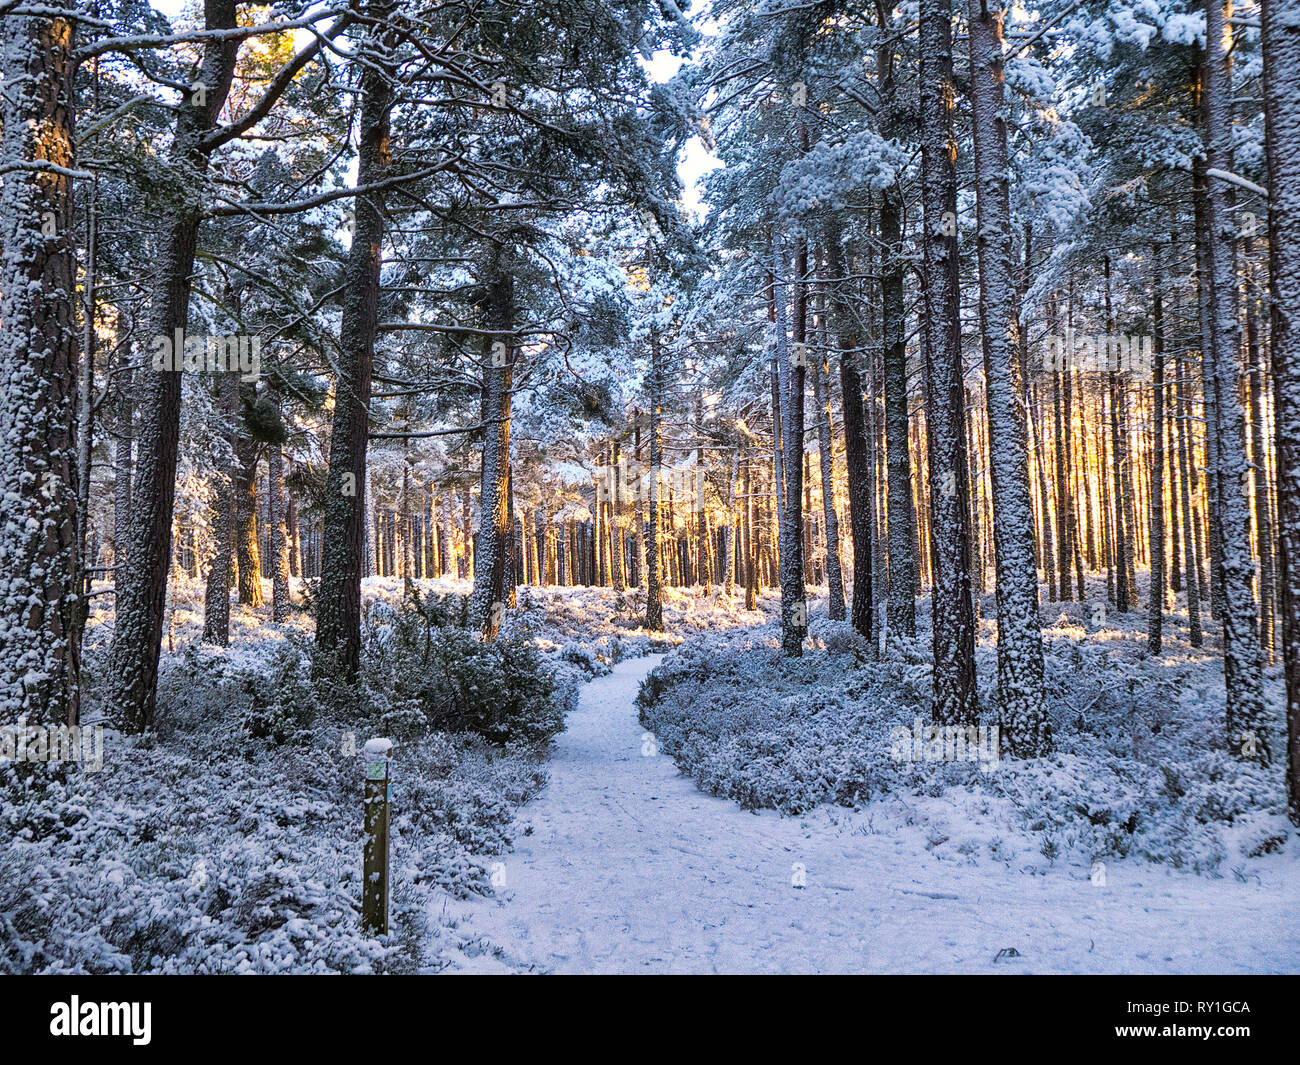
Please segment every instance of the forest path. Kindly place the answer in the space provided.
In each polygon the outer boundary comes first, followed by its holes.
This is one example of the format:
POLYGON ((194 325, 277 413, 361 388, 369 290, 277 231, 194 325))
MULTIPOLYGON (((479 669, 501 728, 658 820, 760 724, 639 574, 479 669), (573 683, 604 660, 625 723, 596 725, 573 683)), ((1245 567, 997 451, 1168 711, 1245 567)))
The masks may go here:
POLYGON ((920 831, 873 833, 864 815, 832 810, 790 819, 703 795, 666 755, 642 756, 642 730, 633 704, 641 680, 662 656, 620 663, 611 675, 588 682, 556 745, 547 789, 523 812, 535 829, 503 858, 505 881, 494 900, 447 901, 445 913, 463 941, 448 971, 639 972, 1293 972, 1300 968, 1300 918, 1295 883, 1263 885, 1174 873, 1143 863, 1114 863, 1105 888, 1091 885, 1086 870, 1054 869, 1047 875, 1026 874, 987 858, 979 865, 935 858, 920 831), (807 887, 792 886, 794 863, 805 867, 807 887), (1019 955, 993 960, 1006 947, 1019 955))

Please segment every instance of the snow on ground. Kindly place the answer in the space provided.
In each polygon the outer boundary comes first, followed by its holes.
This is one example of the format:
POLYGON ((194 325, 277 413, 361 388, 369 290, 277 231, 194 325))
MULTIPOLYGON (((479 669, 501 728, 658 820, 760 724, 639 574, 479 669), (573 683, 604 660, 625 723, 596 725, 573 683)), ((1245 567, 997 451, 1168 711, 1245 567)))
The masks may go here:
POLYGON ((446 901, 443 918, 452 921, 464 945, 448 971, 631 972, 846 972, 1191 973, 1300 971, 1300 866, 1281 855, 1248 882, 1202 877, 1132 860, 1107 862, 1104 887, 1093 883, 1089 868, 1062 867, 1024 872, 1000 862, 965 864, 933 855, 925 822, 879 830, 889 798, 854 812, 824 807, 800 818, 783 818, 771 811, 747 812, 728 801, 704 796, 663 754, 642 755, 643 735, 633 704, 640 681, 659 660, 656 656, 622 663, 586 686, 550 761, 551 784, 525 812, 534 829, 503 862, 504 881, 493 900, 446 901), (801 866, 807 887, 795 887, 801 866))

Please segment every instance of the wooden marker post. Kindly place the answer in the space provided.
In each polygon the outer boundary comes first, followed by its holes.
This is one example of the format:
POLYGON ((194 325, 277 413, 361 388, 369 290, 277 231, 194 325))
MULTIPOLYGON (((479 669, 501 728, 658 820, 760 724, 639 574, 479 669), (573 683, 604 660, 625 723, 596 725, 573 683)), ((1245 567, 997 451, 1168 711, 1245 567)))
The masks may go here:
POLYGON ((389 922, 389 805, 391 797, 390 764, 393 746, 390 740, 372 737, 365 745, 362 752, 365 766, 364 803, 364 830, 362 922, 364 931, 372 935, 387 934, 389 922))

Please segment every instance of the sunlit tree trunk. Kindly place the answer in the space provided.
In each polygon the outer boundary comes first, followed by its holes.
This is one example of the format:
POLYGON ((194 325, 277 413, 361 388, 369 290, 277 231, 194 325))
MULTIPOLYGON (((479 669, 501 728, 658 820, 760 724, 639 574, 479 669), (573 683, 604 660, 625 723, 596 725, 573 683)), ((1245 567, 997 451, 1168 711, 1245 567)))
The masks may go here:
POLYGON ((1149 599, 1148 650, 1153 656, 1161 653, 1165 584, 1164 445, 1164 427, 1165 413, 1163 283, 1161 268, 1161 249, 1157 244, 1153 249, 1154 274, 1152 299, 1153 317, 1153 400, 1153 449, 1150 457, 1151 485, 1149 504, 1149 521, 1151 550, 1149 599))
POLYGON ((1286 678, 1287 768, 1290 819, 1300 826, 1300 102, 1295 89, 1300 80, 1300 0, 1263 0, 1262 9, 1267 158, 1269 179, 1270 315, 1271 363, 1274 384, 1279 546, 1284 673, 1286 678))
POLYGON ((244 427, 238 434, 235 447, 236 460, 234 478, 235 510, 235 543, 238 562, 237 590, 239 604, 253 608, 260 608, 263 604, 262 573, 259 541, 257 468, 260 449, 244 427))
MULTIPOLYGON (((1268 760, 1268 738, 1263 728, 1264 711, 1257 614, 1253 591, 1254 569, 1249 540, 1249 516, 1244 479, 1249 476, 1242 410, 1239 398, 1240 337, 1234 255, 1234 197, 1231 184, 1211 176, 1207 189, 1210 263, 1214 314, 1214 381, 1218 433, 1210 443, 1216 448, 1219 521, 1222 557, 1224 665, 1227 696, 1226 723, 1229 749, 1268 760)), ((1205 92, 1207 170, 1232 171, 1232 28, 1225 18, 1231 16, 1231 1, 1206 0, 1207 47, 1205 92)))
POLYGON ((661 538, 660 497, 661 461, 661 406, 664 386, 660 336, 657 331, 651 331, 651 359, 648 385, 650 390, 649 437, 648 529, 644 548, 647 597, 644 627, 652 631, 663 631, 661 595, 661 538))
POLYGON ((791 340, 787 341, 785 319, 785 285, 781 282, 788 265, 778 240, 774 240, 773 259, 777 365, 780 390, 780 411, 784 482, 782 489, 783 512, 780 527, 779 563, 782 605, 781 609, 782 653, 790 657, 800 657, 807 624, 804 578, 803 497, 803 442, 806 353, 806 294, 808 255, 804 240, 796 241, 793 259, 793 294, 791 320, 791 340))
POLYGON ((484 343, 483 368, 485 402, 480 497, 480 527, 475 551, 473 604, 475 624, 489 640, 495 637, 506 599, 507 554, 513 551, 509 490, 510 468, 510 426, 515 344, 513 333, 514 309, 514 287, 511 256, 503 249, 493 255, 486 284, 487 328, 490 332, 484 343))
POLYGON ((932 574, 934 721, 939 724, 959 724, 978 720, 969 549, 969 491, 963 411, 963 379, 960 341, 956 220, 956 142, 953 132, 953 113, 951 0, 920 0, 920 68, 919 87, 922 140, 922 181, 924 269, 923 328, 927 332, 926 385, 932 574))
POLYGON ((1032 512, 1015 291, 1013 279, 1002 61, 1002 11, 995 0, 971 0, 969 27, 971 66, 971 92, 977 185, 980 316, 983 347, 997 577, 998 671, 1003 737, 1013 754, 1031 758, 1049 752, 1051 740, 1043 692, 1043 663, 1032 527, 1032 512))
POLYGON ((78 550, 76 402, 77 346, 72 302, 76 278, 73 221, 74 122, 71 108, 73 27, 71 2, 57 0, 35 15, 9 13, 0 20, 0 68, 2 72, 0 168, 10 168, 0 183, 0 381, 0 496, 4 501, 4 520, 0 524, 0 600, 6 605, 0 629, 0 705, 6 718, 78 724, 80 708, 81 561, 78 550))

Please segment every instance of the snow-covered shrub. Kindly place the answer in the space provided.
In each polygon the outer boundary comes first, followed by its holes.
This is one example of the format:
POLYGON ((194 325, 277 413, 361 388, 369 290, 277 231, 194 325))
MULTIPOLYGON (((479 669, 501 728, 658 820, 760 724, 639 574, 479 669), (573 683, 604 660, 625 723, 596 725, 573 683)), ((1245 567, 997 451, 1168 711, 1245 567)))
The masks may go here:
POLYGON ((570 641, 563 646, 559 653, 562 660, 577 666, 589 677, 602 676, 611 672, 612 666, 611 660, 603 655, 593 646, 570 641))
POLYGON ((660 746, 705 792, 734 799, 747 808, 769 807, 794 815, 824 803, 854 806, 898 786, 899 766, 892 760, 889 734, 910 712, 895 696, 901 676, 901 664, 889 661, 860 669, 855 648, 844 654, 812 652, 797 660, 784 660, 776 653, 776 635, 748 635, 729 639, 717 637, 688 641, 648 675, 636 699, 642 725, 656 736, 660 746))
POLYGON ((422 714, 427 728, 435 731, 476 733, 495 743, 544 743, 563 729, 563 717, 577 693, 549 669, 531 640, 504 632, 489 643, 468 629, 440 622, 452 621, 454 616, 437 612, 438 604, 425 604, 412 597, 383 617, 383 635, 368 640, 362 666, 367 685, 390 722, 399 723, 408 735, 416 724, 415 710, 422 714))
POLYGON ((850 655, 860 663, 867 661, 872 655, 871 643, 864 637, 848 621, 835 621, 819 616, 814 616, 809 623, 808 635, 815 641, 820 642, 829 653, 837 655, 850 655))
POLYGON ((302 742, 307 739, 319 705, 317 695, 310 677, 310 668, 299 649, 289 643, 278 648, 260 670, 247 672, 241 680, 248 701, 241 716, 243 726, 252 738, 268 740, 277 745, 289 742, 302 742))
MULTIPOLYGON (((649 674, 637 699, 642 724, 704 792, 796 815, 820 804, 862 805, 885 792, 958 804, 970 793, 990 801, 1008 832, 1026 833, 1033 849, 1051 860, 1132 856, 1198 872, 1216 872, 1223 864, 1281 850, 1293 835, 1285 820, 1285 789, 1280 758, 1268 766, 1234 756, 1224 747, 1222 668, 1203 655, 1171 649, 1156 659, 1147 654, 1144 632, 1118 629, 1088 641, 1081 638, 1092 617, 1085 603, 1053 605, 1061 619, 1044 633, 1045 691, 1057 750, 1047 758, 1023 761, 1004 756, 987 772, 970 763, 896 762, 891 758, 890 729, 930 721, 929 635, 907 640, 891 635, 882 661, 861 661, 862 648, 836 623, 814 620, 811 633, 826 649, 812 647, 799 659, 781 660, 776 627, 690 639, 649 674)), ((996 647, 982 641, 976 652, 988 724, 996 721, 996 647)), ((1281 715, 1275 709, 1263 726, 1274 752, 1284 749, 1281 715)), ((1281 706, 1280 689, 1269 706, 1281 706)))
POLYGON ((534 750, 494 748, 478 737, 429 733, 397 748, 393 766, 392 921, 388 938, 366 936, 360 930, 363 768, 357 751, 332 729, 316 728, 309 742, 278 745, 248 736, 234 723, 230 727, 171 733, 166 739, 107 734, 103 770, 89 773, 69 764, 0 764, 0 826, 9 842, 0 855, 0 972, 408 972, 438 967, 449 945, 435 915, 438 891, 462 897, 491 892, 485 859, 506 850, 520 831, 517 810, 546 783, 543 764, 534 750))

